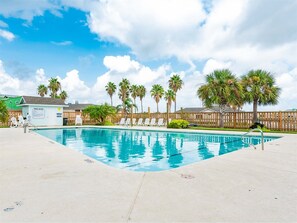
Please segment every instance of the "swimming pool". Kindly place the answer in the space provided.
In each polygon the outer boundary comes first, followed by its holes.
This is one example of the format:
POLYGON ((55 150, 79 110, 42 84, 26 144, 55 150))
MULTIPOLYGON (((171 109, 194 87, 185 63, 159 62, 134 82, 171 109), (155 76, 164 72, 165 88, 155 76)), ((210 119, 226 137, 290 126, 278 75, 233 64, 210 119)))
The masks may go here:
MULTIPOLYGON (((64 128, 62 129, 45 129, 35 130, 38 134, 42 135, 68 147, 76 150, 86 155, 110 166, 136 171, 161 171, 186 165, 245 148, 249 147, 250 143, 256 145, 261 142, 260 136, 247 136, 242 139, 241 135, 194 133, 161 131, 122 129, 86 128, 64 128)), ((265 137, 264 142, 270 141, 280 137, 265 137)))

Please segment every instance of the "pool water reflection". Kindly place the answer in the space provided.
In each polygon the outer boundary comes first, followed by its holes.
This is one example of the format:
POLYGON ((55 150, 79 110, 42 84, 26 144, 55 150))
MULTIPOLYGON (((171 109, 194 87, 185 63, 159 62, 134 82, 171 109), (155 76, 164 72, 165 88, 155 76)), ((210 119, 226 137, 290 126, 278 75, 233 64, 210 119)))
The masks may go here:
MULTIPOLYGON (((243 142, 240 135, 203 134, 199 133, 188 133, 157 131, 151 131, 116 129, 86 128, 70 128, 66 129, 48 129, 36 130, 36 132, 68 147, 79 151, 88 156, 111 166, 118 168, 123 168, 138 171, 157 171, 175 168, 217 156, 244 148, 249 147, 248 143, 252 143, 255 145, 260 143, 260 137, 256 136, 245 137, 243 142)), ((278 137, 265 137, 265 142, 270 141, 278 137)))

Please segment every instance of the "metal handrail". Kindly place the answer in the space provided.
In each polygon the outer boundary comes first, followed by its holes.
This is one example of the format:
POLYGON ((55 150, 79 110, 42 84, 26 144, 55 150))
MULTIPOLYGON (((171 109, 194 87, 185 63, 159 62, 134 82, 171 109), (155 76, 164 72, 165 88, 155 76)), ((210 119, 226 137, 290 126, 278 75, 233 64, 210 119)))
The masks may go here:
MULTIPOLYGON (((252 132, 257 131, 261 132, 261 138, 262 150, 264 150, 264 135, 263 131, 259 128, 254 128, 256 129, 251 129, 250 131, 246 133, 241 136, 241 139, 244 139, 242 138, 252 132)), ((252 145, 254 148, 255 149, 256 149, 255 145, 251 144, 248 145, 252 145)))

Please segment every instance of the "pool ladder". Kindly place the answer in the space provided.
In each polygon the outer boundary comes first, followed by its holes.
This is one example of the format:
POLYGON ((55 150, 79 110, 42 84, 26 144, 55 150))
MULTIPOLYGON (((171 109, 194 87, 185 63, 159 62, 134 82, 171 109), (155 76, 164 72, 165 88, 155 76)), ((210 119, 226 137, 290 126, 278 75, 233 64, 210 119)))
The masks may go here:
MULTIPOLYGON (((241 136, 241 139, 245 144, 246 142, 243 141, 244 136, 246 136, 251 133, 255 131, 259 131, 261 134, 261 140, 262 150, 264 150, 264 135, 262 130, 258 128, 254 128, 256 129, 252 129, 246 133, 241 136)), ((255 145, 251 143, 247 143, 249 145, 254 147, 255 150, 256 148, 256 146, 255 145)))

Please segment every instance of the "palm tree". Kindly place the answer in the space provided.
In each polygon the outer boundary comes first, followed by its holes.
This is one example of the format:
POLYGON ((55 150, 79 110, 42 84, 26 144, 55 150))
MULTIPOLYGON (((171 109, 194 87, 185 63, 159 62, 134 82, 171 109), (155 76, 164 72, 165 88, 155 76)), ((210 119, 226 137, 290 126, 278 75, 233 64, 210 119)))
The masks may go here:
POLYGON ((143 103, 142 99, 145 97, 146 93, 146 89, 143 85, 139 85, 138 88, 138 97, 140 98, 141 104, 141 111, 143 114, 143 103))
POLYGON ((114 117, 116 114, 116 109, 112 106, 111 106, 106 103, 105 104, 99 105, 92 105, 87 107, 83 110, 83 114, 89 114, 89 115, 91 119, 96 121, 96 122, 104 124, 108 116, 109 117, 114 117))
POLYGON ((41 97, 45 97, 43 96, 47 95, 48 91, 48 89, 45 85, 41 84, 40 86, 39 84, 37 91, 38 91, 38 95, 40 95, 41 97))
POLYGON ((116 86, 113 82, 108 82, 106 86, 105 85, 105 89, 110 97, 111 101, 111 106, 113 106, 113 104, 112 97, 115 92, 117 87, 116 86))
POLYGON ((127 115, 127 114, 131 113, 134 106, 135 109, 137 109, 137 107, 133 102, 131 99, 132 98, 126 98, 123 104, 119 105, 116 107, 117 111, 118 111, 122 110, 124 113, 126 117, 127 115))
POLYGON ((275 80, 271 73, 268 72, 264 70, 251 70, 246 75, 242 77, 242 83, 244 91, 245 99, 248 103, 253 103, 253 122, 257 122, 257 109, 258 105, 274 105, 278 103, 278 99, 280 94, 280 88, 276 86, 275 85, 275 80))
POLYGON ((172 76, 169 81, 169 88, 170 88, 174 91, 175 95, 175 101, 174 99, 175 105, 175 110, 174 110, 176 113, 176 97, 177 91, 181 89, 183 84, 185 83, 183 82, 178 74, 176 74, 172 76))
POLYGON ((159 112, 159 109, 158 104, 160 100, 163 96, 164 94, 164 90, 162 86, 158 84, 154 84, 156 85, 153 85, 151 91, 150 90, 151 95, 155 100, 157 104, 157 112, 159 112))
POLYGON ((135 106, 136 104, 136 98, 138 95, 138 86, 136 85, 132 85, 130 88, 131 97, 133 98, 134 102, 135 106))
POLYGON ((198 97, 203 101, 206 107, 211 107, 214 105, 219 105, 220 121, 220 127, 223 127, 224 125, 223 119, 226 107, 228 107, 235 104, 239 104, 243 96, 243 92, 242 87, 240 83, 237 78, 233 75, 231 71, 227 69, 221 70, 216 70, 206 76, 206 83, 198 88, 197 93, 198 97))
POLYGON ((4 123, 2 124, 6 123, 9 117, 9 113, 6 105, 4 101, 0 100, 0 122, 4 123))
POLYGON ((61 88, 61 84, 58 80, 57 78, 52 78, 49 80, 49 84, 48 88, 51 92, 51 95, 49 95, 53 98, 56 98, 57 97, 57 93, 61 88))
POLYGON ((121 98, 122 102, 123 107, 124 107, 124 103, 127 98, 129 98, 129 94, 130 84, 129 80, 125 78, 123 78, 121 82, 119 84, 119 95, 118 93, 120 100, 121 98))
POLYGON ((68 96, 67 92, 63 90, 63 92, 62 90, 59 96, 64 102, 68 97, 68 96))
POLYGON ((172 101, 175 101, 175 93, 172 89, 168 89, 165 93, 165 97, 164 97, 168 104, 168 111, 170 114, 171 110, 172 101))

